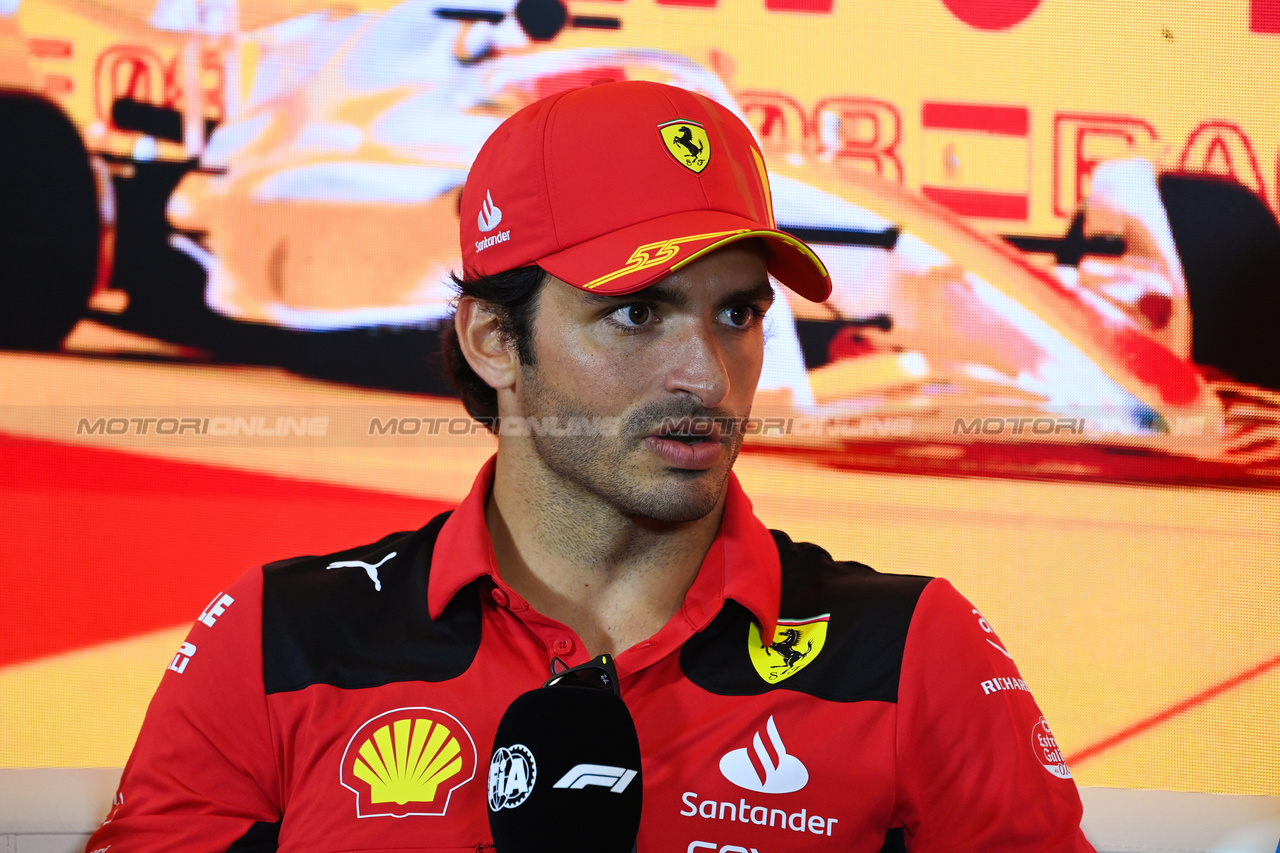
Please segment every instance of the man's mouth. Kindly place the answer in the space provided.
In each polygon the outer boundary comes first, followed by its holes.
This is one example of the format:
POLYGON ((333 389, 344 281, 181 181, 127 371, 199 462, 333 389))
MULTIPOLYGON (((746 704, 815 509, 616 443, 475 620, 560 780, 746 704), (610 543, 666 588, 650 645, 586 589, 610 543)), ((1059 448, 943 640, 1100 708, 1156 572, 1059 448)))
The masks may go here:
POLYGON ((691 472, 707 471, 719 464, 732 452, 726 437, 735 433, 736 423, 731 419, 720 417, 683 415, 669 416, 647 429, 642 440, 643 445, 670 469, 691 472))

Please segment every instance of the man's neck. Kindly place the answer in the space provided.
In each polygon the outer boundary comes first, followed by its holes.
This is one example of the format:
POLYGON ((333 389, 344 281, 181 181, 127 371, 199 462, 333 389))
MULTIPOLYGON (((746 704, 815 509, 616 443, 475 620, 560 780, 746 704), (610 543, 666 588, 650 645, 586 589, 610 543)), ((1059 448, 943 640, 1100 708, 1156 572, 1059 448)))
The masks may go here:
POLYGON ((486 505, 486 519, 502 579, 538 612, 564 623, 578 634, 591 654, 616 654, 652 636, 678 611, 718 531, 724 506, 724 495, 711 513, 692 522, 670 523, 629 517, 605 502, 543 469, 532 471, 499 453, 493 490, 486 505))

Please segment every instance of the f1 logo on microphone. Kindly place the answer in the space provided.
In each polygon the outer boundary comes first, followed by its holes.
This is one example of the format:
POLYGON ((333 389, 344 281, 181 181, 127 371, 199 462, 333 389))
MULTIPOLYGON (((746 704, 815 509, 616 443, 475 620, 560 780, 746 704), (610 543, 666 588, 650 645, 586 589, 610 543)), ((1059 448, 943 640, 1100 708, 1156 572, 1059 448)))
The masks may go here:
POLYGON ((580 789, 590 786, 608 787, 613 793, 622 793, 636 776, 638 771, 619 767, 593 764, 578 764, 555 783, 553 787, 559 789, 580 789))

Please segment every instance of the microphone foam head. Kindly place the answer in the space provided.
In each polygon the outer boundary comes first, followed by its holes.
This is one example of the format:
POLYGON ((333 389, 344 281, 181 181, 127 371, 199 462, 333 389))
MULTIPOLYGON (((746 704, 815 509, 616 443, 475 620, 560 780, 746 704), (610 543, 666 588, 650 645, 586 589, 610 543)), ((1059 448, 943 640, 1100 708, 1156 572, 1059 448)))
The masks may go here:
POLYGON ((504 714, 496 732, 488 780, 489 820, 497 853, 562 853, 580 849, 600 853, 632 853, 638 833, 642 799, 641 755, 634 723, 624 701, 611 690, 574 686, 558 686, 534 690, 517 697, 504 714))

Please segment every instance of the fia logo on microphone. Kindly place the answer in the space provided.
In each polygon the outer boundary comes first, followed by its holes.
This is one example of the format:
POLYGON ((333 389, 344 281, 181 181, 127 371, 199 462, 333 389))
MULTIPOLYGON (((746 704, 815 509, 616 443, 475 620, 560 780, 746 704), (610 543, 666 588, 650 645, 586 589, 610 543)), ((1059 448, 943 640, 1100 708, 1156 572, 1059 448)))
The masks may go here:
POLYGON ((490 764, 488 780, 488 802, 490 810, 497 812, 504 808, 516 808, 527 800, 533 790, 537 773, 537 766, 532 752, 521 743, 495 749, 490 764))

